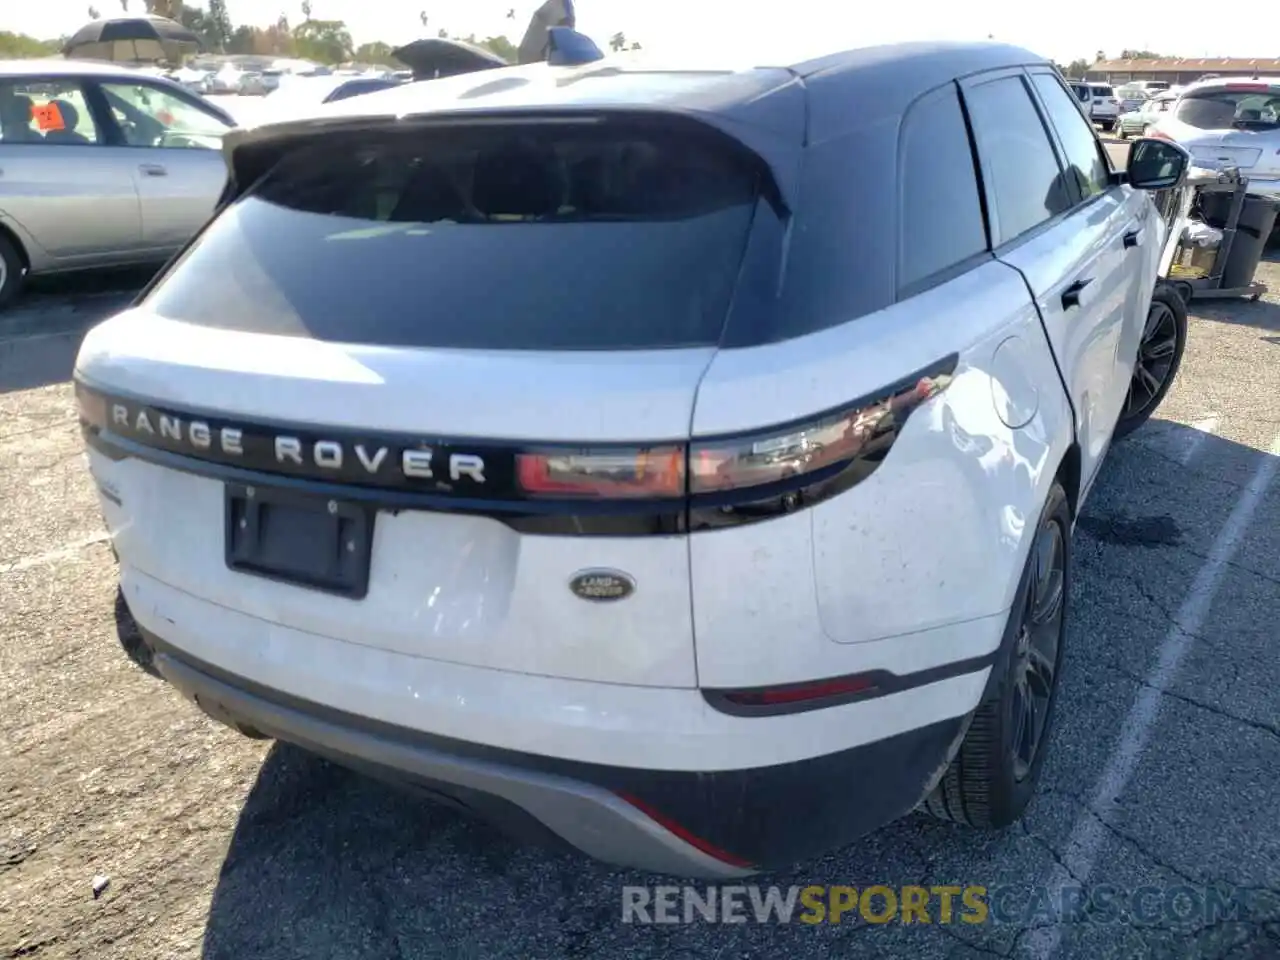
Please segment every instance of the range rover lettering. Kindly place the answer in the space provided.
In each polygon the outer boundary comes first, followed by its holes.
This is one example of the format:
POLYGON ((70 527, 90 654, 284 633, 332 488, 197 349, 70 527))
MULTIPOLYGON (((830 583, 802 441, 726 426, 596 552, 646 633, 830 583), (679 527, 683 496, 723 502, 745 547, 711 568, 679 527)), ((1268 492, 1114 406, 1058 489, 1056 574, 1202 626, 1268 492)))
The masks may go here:
POLYGON ((215 216, 134 305, 86 335, 74 370, 82 427, 127 602, 144 642, 133 655, 219 721, 450 796, 506 825, 554 836, 603 861, 687 876, 732 877, 791 863, 845 845, 920 806, 941 817, 985 828, 1015 823, 1031 801, 1051 740, 1072 578, 1072 531, 1112 443, 1141 426, 1170 388, 1186 341, 1186 308, 1156 280, 1166 230, 1150 192, 1181 184, 1188 154, 1173 142, 1138 139, 1119 173, 1051 61, 1007 44, 881 46, 755 69, 650 69, 629 61, 507 67, 377 92, 227 135, 228 187, 215 216))

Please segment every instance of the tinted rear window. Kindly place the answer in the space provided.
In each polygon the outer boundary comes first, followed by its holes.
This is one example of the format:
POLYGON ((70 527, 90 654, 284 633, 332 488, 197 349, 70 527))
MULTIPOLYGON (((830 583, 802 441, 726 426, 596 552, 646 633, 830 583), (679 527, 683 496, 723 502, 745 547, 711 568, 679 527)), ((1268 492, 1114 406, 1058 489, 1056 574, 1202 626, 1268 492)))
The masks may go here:
POLYGON ((149 295, 146 305, 165 317, 213 327, 390 346, 487 349, 636 349, 715 344, 719 341, 753 217, 760 178, 758 166, 716 134, 666 125, 636 123, 477 125, 370 136, 341 145, 330 140, 285 157, 249 194, 221 213, 149 295))
POLYGON ((378 79, 365 79, 352 81, 342 85, 327 96, 325 102, 337 102, 351 97, 386 89, 399 85, 399 81, 378 79))
POLYGON ((1092 92, 1095 97, 1110 97, 1114 95, 1113 87, 1105 86, 1092 86, 1092 92))
POLYGON ((1185 94, 1178 101, 1174 115, 1177 120, 1199 129, 1212 130, 1234 128, 1252 130, 1269 130, 1280 129, 1280 86, 1255 90, 1219 89, 1198 91, 1185 94))

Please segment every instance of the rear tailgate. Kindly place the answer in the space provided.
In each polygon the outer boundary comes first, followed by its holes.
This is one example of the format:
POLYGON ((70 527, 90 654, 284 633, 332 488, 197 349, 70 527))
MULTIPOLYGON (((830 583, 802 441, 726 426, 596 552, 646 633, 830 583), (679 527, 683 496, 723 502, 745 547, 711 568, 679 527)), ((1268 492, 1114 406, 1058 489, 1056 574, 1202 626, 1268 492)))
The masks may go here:
POLYGON ((1280 170, 1280 85, 1266 82, 1243 81, 1191 91, 1178 100, 1172 115, 1183 131, 1180 136, 1199 165, 1211 168, 1230 166, 1261 176, 1275 176, 1280 170))
MULTIPOLYGON (((759 198, 760 165, 716 132, 628 120, 607 126, 547 123, 363 136, 358 146, 338 152, 329 140, 291 155, 217 218, 136 309, 90 332, 77 362, 95 469, 122 562, 181 590, 266 620, 371 647, 484 667, 578 679, 658 686, 695 685, 683 456, 698 383, 717 347, 759 198), (374 508, 367 592, 325 590, 228 564, 241 519, 264 541, 299 522, 296 509, 249 514, 250 486, 258 504, 288 489, 338 518, 374 508), (600 603, 577 577, 595 571, 634 591, 619 602, 600 603)), ((271 556, 272 571, 308 561, 300 534, 271 556)), ((334 564, 347 563, 339 537, 334 564)), ((355 526, 351 551, 365 549, 355 526)))

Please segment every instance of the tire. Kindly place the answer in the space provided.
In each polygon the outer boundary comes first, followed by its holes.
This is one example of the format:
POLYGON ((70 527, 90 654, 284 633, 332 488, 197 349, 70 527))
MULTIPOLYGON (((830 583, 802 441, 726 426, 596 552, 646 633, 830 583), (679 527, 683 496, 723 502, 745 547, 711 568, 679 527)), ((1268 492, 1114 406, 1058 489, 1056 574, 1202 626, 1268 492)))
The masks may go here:
POLYGON ((26 276, 26 267, 20 251, 12 239, 3 232, 0 232, 0 309, 5 308, 17 298, 25 284, 26 276))
POLYGON ((1062 485, 1055 480, 1042 511, 986 696, 975 712, 960 747, 936 787, 923 803, 923 809, 937 818, 983 829, 1001 828, 1018 821, 1031 802, 1050 743, 1053 716, 1061 674, 1068 602, 1071 583, 1071 519, 1068 499, 1062 485), (1036 687, 1039 732, 1028 741, 1023 739, 1025 715, 1019 709, 1031 688, 1036 687), (1038 657, 1040 672, 1029 673, 1027 667, 1038 657), (1033 623, 1039 631, 1034 642, 1026 628, 1033 623))
POLYGON ((1183 357, 1188 333, 1187 306, 1181 295, 1170 284, 1160 283, 1153 294, 1129 390, 1114 435, 1117 440, 1126 437, 1144 424, 1157 409, 1175 380, 1183 357))
POLYGON ((1112 121, 1101 121, 1100 124, 1102 130, 1109 133, 1113 131, 1115 127, 1115 123, 1112 121))

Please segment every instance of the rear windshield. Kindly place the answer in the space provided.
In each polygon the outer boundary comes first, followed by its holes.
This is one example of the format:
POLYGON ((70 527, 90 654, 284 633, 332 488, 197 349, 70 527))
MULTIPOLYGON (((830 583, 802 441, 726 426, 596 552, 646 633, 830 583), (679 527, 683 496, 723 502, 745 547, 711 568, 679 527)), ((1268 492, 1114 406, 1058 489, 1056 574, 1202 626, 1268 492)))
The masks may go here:
POLYGON ((375 136, 305 148, 283 159, 249 194, 222 212, 147 297, 147 307, 166 317, 206 326, 356 343, 432 348, 600 350, 710 345, 719 342, 752 220, 761 175, 757 164, 716 133, 671 122, 661 125, 632 122, 454 126, 375 136))
POLYGON ((348 82, 340 86, 326 97, 326 102, 335 102, 363 94, 374 92, 400 85, 398 81, 387 79, 362 79, 348 82))
POLYGON ((1112 87, 1099 85, 1097 86, 1092 86, 1092 92, 1095 97, 1112 97, 1114 92, 1112 87))
POLYGON ((1280 129, 1280 87, 1265 87, 1261 89, 1215 89, 1185 93, 1178 101, 1174 115, 1178 121, 1200 129, 1211 130, 1229 129, 1264 130, 1280 129))

